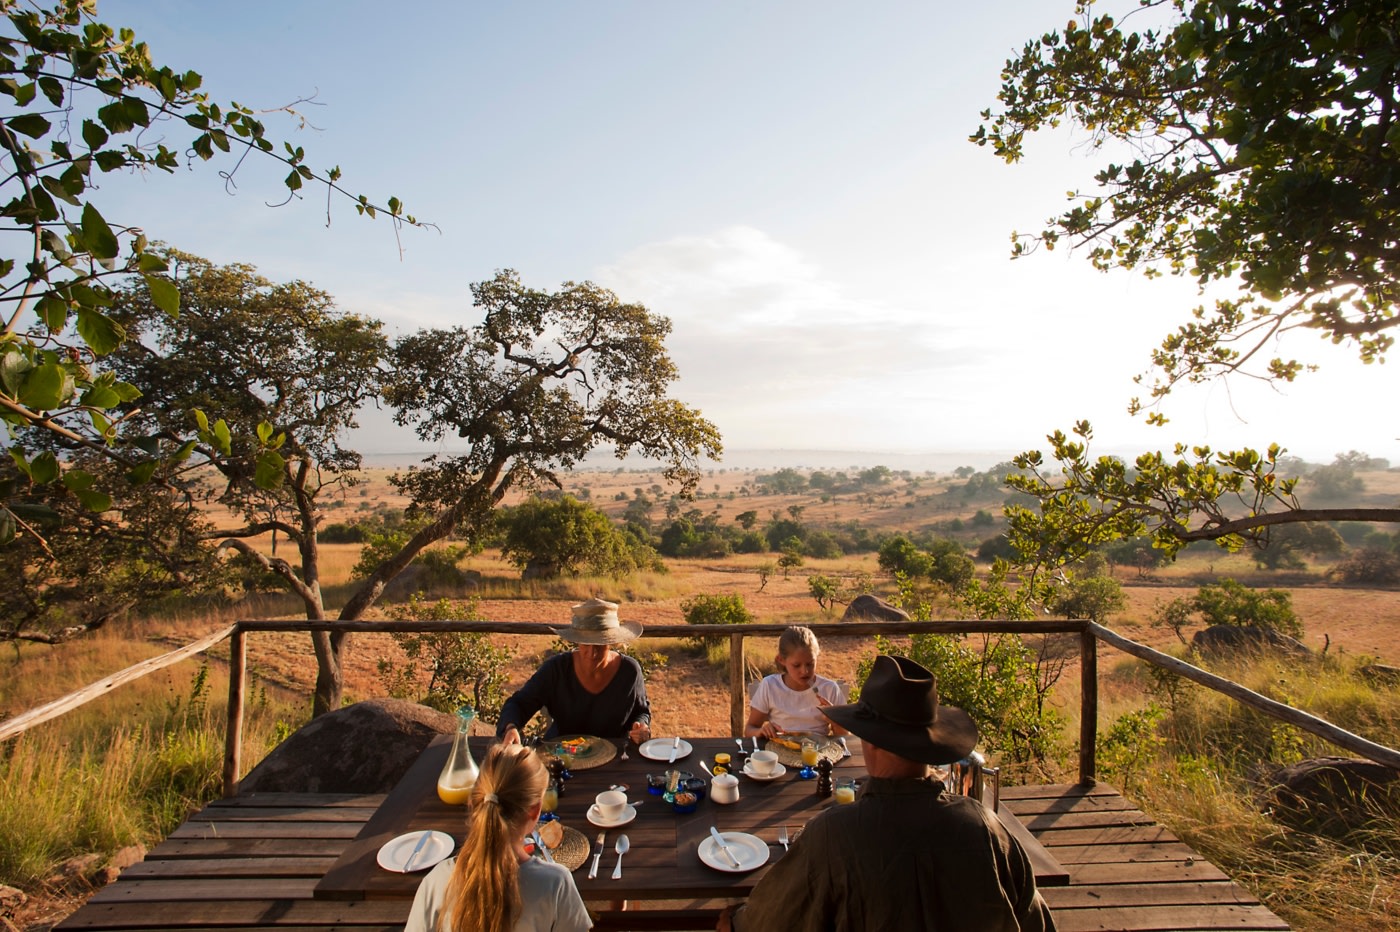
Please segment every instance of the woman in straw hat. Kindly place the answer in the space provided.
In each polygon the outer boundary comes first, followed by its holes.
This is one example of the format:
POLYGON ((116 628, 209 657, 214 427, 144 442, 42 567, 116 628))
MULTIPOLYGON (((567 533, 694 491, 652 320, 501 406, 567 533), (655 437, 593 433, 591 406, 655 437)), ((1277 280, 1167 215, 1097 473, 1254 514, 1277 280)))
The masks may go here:
POLYGON ((416 894, 405 932, 521 932, 546 928, 560 932, 583 932, 593 925, 568 869, 562 865, 535 859, 526 854, 522 840, 538 819, 549 773, 537 753, 510 741, 489 748, 472 793, 466 838, 455 860, 442 861, 425 877, 416 894))
POLYGON ((518 691, 504 703, 497 728, 498 736, 510 739, 542 708, 553 718, 545 736, 579 734, 610 738, 626 736, 638 744, 650 738, 650 711, 640 664, 611 648, 638 638, 643 630, 639 623, 619 621, 617 605, 597 598, 573 606, 570 626, 556 629, 557 635, 577 645, 574 650, 549 658, 518 691))

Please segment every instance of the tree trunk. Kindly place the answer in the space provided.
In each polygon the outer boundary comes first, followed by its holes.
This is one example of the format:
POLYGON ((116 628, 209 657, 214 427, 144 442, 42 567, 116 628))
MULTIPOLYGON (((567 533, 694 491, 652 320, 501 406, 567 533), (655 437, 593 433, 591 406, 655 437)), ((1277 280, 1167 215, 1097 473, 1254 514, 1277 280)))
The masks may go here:
POLYGON ((318 670, 313 697, 312 718, 339 709, 343 698, 343 660, 348 640, 348 633, 313 632, 312 637, 317 659, 318 670))

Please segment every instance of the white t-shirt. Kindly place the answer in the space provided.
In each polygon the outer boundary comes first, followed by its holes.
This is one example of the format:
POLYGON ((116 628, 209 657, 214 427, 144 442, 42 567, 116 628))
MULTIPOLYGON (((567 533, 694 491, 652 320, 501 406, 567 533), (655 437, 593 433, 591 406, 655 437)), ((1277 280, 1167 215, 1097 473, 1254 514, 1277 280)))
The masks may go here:
MULTIPOLYGON (((512 932, 583 932, 593 925, 567 867, 556 863, 548 863, 532 858, 520 865, 519 884, 523 911, 514 924, 512 932)), ((455 859, 448 859, 438 864, 423 880, 417 890, 405 932, 438 932, 441 914, 455 859)))
POLYGON ((826 735, 831 733, 831 722, 820 710, 817 695, 832 705, 846 704, 845 691, 834 681, 818 675, 812 687, 806 690, 796 691, 785 685, 781 674, 769 674, 759 682, 751 698, 751 708, 765 714, 780 729, 790 732, 805 732, 826 735))

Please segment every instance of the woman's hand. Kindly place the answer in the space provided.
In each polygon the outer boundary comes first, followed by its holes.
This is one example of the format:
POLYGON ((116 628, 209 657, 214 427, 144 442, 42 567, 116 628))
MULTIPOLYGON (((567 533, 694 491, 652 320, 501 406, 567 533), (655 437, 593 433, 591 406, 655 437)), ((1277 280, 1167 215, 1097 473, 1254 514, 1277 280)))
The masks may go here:
POLYGON ((639 745, 644 742, 650 739, 651 733, 648 724, 641 722, 634 723, 629 731, 629 739, 634 743, 639 745))

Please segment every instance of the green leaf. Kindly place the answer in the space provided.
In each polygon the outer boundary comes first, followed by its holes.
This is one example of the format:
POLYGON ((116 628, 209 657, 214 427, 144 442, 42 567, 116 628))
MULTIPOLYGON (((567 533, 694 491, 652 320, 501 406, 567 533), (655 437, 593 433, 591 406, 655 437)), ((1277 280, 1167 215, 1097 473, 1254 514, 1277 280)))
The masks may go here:
POLYGON ((46 485, 55 481, 59 478, 61 471, 55 454, 50 451, 44 451, 29 462, 29 473, 33 482, 40 485, 46 485))
POLYGON ((37 114, 22 114, 7 121, 8 127, 15 132, 36 139, 40 138, 48 132, 51 126, 48 120, 37 114))
POLYGON ((63 105, 65 96, 63 85, 60 81, 50 76, 46 76, 38 78, 38 85, 48 99, 54 106, 59 107, 63 105))
POLYGON ((274 429, 270 423, 263 421, 258 424, 256 429, 257 437, 262 444, 267 444, 271 437, 274 429))
POLYGON ((85 144, 91 149, 99 149, 109 140, 109 135, 103 127, 90 120, 84 120, 82 126, 82 137, 85 144))
POLYGON ((117 381, 110 386, 115 391, 121 402, 132 402, 142 397, 142 392, 135 386, 129 383, 117 381))
POLYGON ((154 460, 149 460, 138 464, 126 473, 126 477, 131 484, 136 485, 140 485, 149 481, 153 475, 158 465, 158 461, 154 460))
POLYGON ((231 436, 230 431, 226 423, 223 419, 219 419, 214 423, 212 432, 213 438, 213 442, 217 450, 225 455, 231 454, 231 436))
POLYGON ((0 355, 0 383, 6 392, 12 395, 17 395, 22 384, 24 375, 31 367, 31 363, 18 348, 11 345, 4 348, 0 355))
POLYGON ((95 482, 95 476, 81 469, 73 468, 63 475, 63 485, 70 490, 76 492, 90 489, 95 482))
POLYGON ((82 217, 82 237, 89 251, 98 259, 115 259, 119 253, 119 244, 116 236, 95 206, 89 203, 84 206, 82 217))
POLYGON ((47 294, 36 303, 36 313, 50 332, 55 333, 62 331, 67 324, 68 316, 68 303, 55 294, 47 294))
POLYGON ((73 392, 73 379, 65 369, 55 362, 45 362, 28 372, 19 391, 19 403, 35 411, 46 411, 56 409, 66 402, 73 392))
POLYGON ((192 439, 181 445, 171 457, 172 461, 177 462, 183 462, 187 460, 196 448, 197 441, 192 439))
POLYGON ((59 524, 61 520, 61 516, 49 506, 40 504, 26 504, 12 504, 9 509, 15 517, 28 523, 35 523, 52 526, 59 524))
POLYGON ((168 264, 166 260, 157 253, 151 252, 143 252, 139 255, 138 262, 138 268, 140 272, 145 273, 159 272, 168 270, 168 264))
POLYGON ((149 290, 154 304, 162 311, 172 318, 179 318, 179 291, 175 283, 168 279, 152 275, 143 276, 149 290))
POLYGON ((8 508, 0 507, 0 548, 12 542, 16 535, 16 525, 13 516, 8 508))
POLYGON ((194 409, 193 412, 199 430, 203 432, 208 432, 209 428, 209 423, 207 417, 203 411, 199 409, 194 409))
POLYGON ((126 337, 125 328, 111 318, 96 311, 83 307, 79 307, 77 317, 77 331, 88 346, 98 355, 106 355, 119 347, 126 337))
POLYGON ((97 513, 108 511, 112 508, 112 498, 105 493, 86 489, 74 491, 74 494, 87 510, 97 513))
POLYGON ((89 418, 94 427, 102 437, 107 438, 112 431, 112 422, 98 410, 90 409, 88 412, 89 418))
POLYGON ((280 488, 283 482, 285 461, 281 455, 273 450, 265 450, 257 457, 255 473, 255 482, 259 488, 270 489, 280 488))
POLYGON ((115 390, 105 385, 94 385, 82 394, 80 403, 86 406, 103 410, 112 408, 119 404, 121 399, 115 390))
POLYGON ((103 126, 112 133, 124 133, 133 129, 135 124, 131 121, 121 101, 117 100, 100 108, 97 113, 98 118, 103 126))

